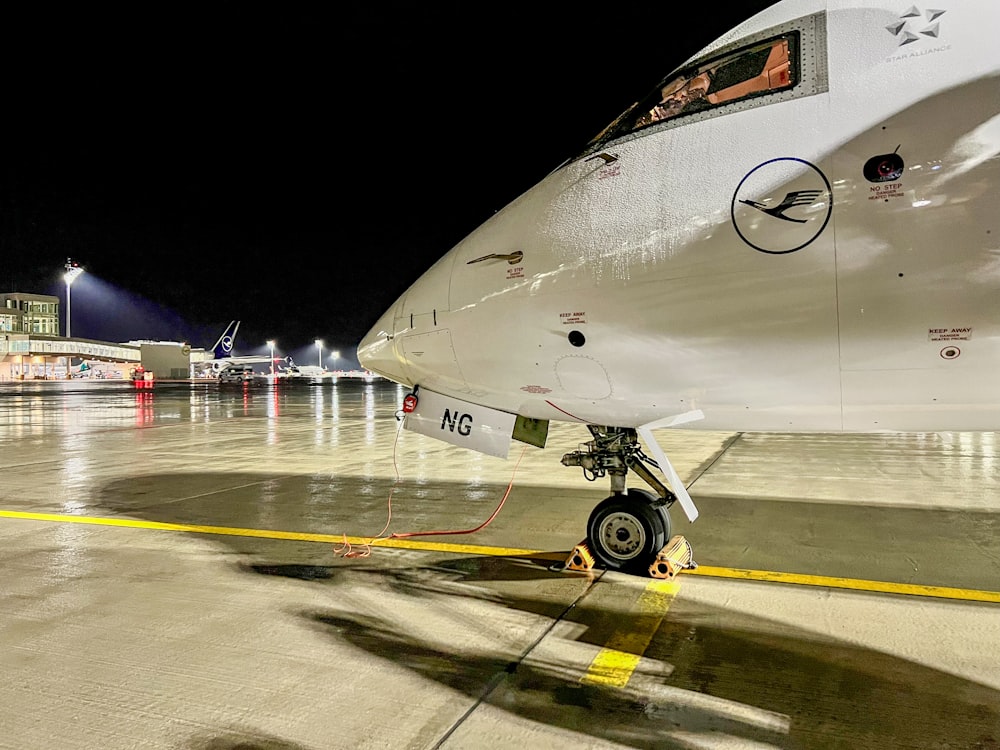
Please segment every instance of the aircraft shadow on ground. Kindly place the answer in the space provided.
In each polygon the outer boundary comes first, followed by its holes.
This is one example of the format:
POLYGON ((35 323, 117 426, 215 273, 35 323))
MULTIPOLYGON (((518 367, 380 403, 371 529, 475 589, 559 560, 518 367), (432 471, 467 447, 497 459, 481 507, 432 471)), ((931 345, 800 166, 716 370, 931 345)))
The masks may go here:
POLYGON ((188 744, 188 750, 305 750, 304 746, 282 740, 278 738, 262 735, 252 730, 234 730, 222 736, 209 735, 196 737, 188 744))
MULTIPOLYGON (((716 734, 783 747, 809 747, 843 743, 852 747, 949 746, 995 750, 1000 747, 1000 691, 889 654, 817 634, 798 627, 706 605, 675 600, 643 657, 661 665, 654 685, 643 679, 626 690, 587 683, 567 664, 517 660, 498 653, 468 653, 465 647, 454 649, 417 638, 399 623, 383 616, 330 610, 312 610, 298 613, 325 632, 393 665, 400 665, 475 699, 529 720, 637 748, 690 747, 690 732, 716 734)), ((517 581, 521 570, 533 566, 555 579, 565 577, 536 563, 509 558, 468 557, 420 567, 386 568, 372 566, 334 567, 317 585, 373 587, 406 598, 414 607, 425 606, 446 612, 456 611, 458 597, 575 624, 573 641, 600 649, 608 642, 609 630, 641 632, 645 614, 621 609, 592 623, 585 595, 570 602, 482 590, 484 581, 517 581)), ((254 572, 303 579, 299 571, 258 564, 254 572)))
MULTIPOLYGON (((731 614, 707 606, 669 612, 645 658, 662 660, 674 670, 656 686, 645 682, 622 689, 583 682, 563 664, 513 660, 496 653, 457 653, 414 638, 393 621, 367 616, 351 616, 318 610, 301 613, 337 640, 345 641, 373 656, 404 667, 477 700, 531 721, 636 748, 690 747, 692 734, 721 736, 782 747, 943 747, 996 748, 1000 725, 1000 692, 900 658, 843 642, 818 642, 815 635, 789 628, 776 634, 773 623, 745 616, 734 622, 731 614)), ((632 615, 619 615, 620 628, 640 627, 632 615)), ((507 601, 506 605, 533 609, 532 605, 507 601)))
MULTIPOLYGON (((331 580, 350 572, 361 570, 375 570, 390 577, 390 586, 398 577, 404 590, 409 588, 412 582, 411 570, 432 570, 437 574, 468 582, 515 581, 527 581, 558 578, 571 575, 587 579, 599 574, 599 569, 591 573, 579 571, 563 570, 546 557, 473 556, 469 557, 456 557, 418 568, 403 567, 393 570, 363 566, 355 560, 349 559, 334 565, 321 565, 269 563, 250 564, 245 567, 259 574, 307 580, 331 580)), ((377 556, 381 548, 373 548, 372 554, 377 556)))
POLYGON ((366 578, 378 581, 378 588, 387 594, 441 596, 454 600, 460 598, 482 603, 489 603, 556 620, 568 609, 564 599, 542 599, 515 597, 483 585, 491 583, 511 583, 550 580, 555 581, 570 579, 580 581, 580 592, 599 577, 590 573, 553 571, 547 561, 518 558, 499 558, 478 556, 439 561, 426 565, 403 564, 398 566, 366 564, 355 560, 338 565, 322 566, 283 565, 270 563, 243 565, 243 569, 259 574, 327 584, 352 586, 366 578))
MULTIPOLYGON (((578 665, 522 660, 489 649, 451 648, 413 636, 386 615, 320 608, 295 613, 330 637, 522 718, 637 748, 689 747, 690 732, 719 734, 786 747, 821 746, 831 741, 853 747, 944 746, 992 749, 1000 746, 1000 691, 895 656, 748 615, 679 600, 670 608, 643 658, 663 665, 668 677, 619 689, 581 682, 578 665)), ((570 623, 584 614, 575 599, 590 585, 549 569, 552 561, 374 548, 371 559, 335 559, 331 545, 206 534, 204 538, 247 557, 239 568, 251 574, 292 578, 336 591, 343 587, 372 585, 414 606, 449 613, 463 597, 487 609, 498 607, 570 623), (525 596, 517 582, 563 579, 579 591, 558 597, 525 596)), ((349 519, 378 526, 389 481, 247 474, 190 476, 191 488, 178 488, 176 475, 139 477, 107 486, 102 494, 101 511, 167 523, 262 528, 324 533, 349 519)), ((454 506, 456 485, 420 485, 420 516, 425 520, 454 506), (434 493, 450 499, 435 510, 434 493)), ((820 506, 786 503, 770 512, 800 516, 814 524, 820 506)), ((601 648, 609 634, 585 625, 574 641, 601 648)), ((616 611, 612 619, 617 630, 639 629, 639 613, 616 611)), ((764 532, 772 520, 767 512, 746 533, 764 532)), ((455 716, 441 716, 438 731, 447 731, 455 716)), ((900 509, 866 508, 865 513, 900 513, 900 509)), ((929 519, 938 511, 904 511, 929 519)), ((840 514, 858 513, 857 506, 836 508, 840 514)))

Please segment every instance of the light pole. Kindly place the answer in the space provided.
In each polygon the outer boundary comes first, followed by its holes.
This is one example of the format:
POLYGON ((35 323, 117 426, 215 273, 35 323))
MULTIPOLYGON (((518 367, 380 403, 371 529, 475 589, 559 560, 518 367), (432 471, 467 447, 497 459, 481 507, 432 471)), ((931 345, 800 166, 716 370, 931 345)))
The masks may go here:
POLYGON ((335 363, 338 358, 339 360, 339 351, 337 350, 332 350, 330 354, 330 358, 333 363, 335 363))
POLYGON ((66 337, 71 338, 71 303, 70 288, 73 282, 84 270, 68 257, 65 267, 64 279, 66 284, 66 337))
POLYGON ((274 354, 275 340, 268 340, 266 343, 270 350, 270 373, 273 380, 274 374, 274 354))
POLYGON ((318 350, 318 363, 320 368, 322 368, 322 353, 323 343, 324 343, 322 339, 316 339, 315 344, 318 350))

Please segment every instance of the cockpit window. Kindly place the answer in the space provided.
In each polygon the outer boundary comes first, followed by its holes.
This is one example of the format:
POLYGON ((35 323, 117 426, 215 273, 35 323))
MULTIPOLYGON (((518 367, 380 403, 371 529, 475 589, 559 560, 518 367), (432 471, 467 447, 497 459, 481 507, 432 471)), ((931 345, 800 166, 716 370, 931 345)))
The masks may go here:
POLYGON ((794 87, 797 82, 796 60, 798 33, 792 32, 738 50, 685 70, 664 80, 649 96, 634 105, 591 141, 591 144, 645 128, 658 123, 761 95, 794 87))
POLYGON ((633 130, 658 122, 751 96, 791 87, 794 83, 792 74, 790 37, 785 36, 740 51, 664 82, 648 108, 644 108, 632 125, 633 130))

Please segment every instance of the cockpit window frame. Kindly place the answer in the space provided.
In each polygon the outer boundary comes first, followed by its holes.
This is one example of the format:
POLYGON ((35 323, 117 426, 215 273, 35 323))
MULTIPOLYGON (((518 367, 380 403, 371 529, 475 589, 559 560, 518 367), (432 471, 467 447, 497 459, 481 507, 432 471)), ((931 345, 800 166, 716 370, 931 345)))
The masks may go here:
POLYGON ((609 146, 708 119, 801 97, 814 95, 829 90, 826 60, 826 13, 819 12, 766 30, 712 50, 706 56, 690 60, 667 75, 652 91, 621 114, 587 145, 580 157, 586 157, 609 146), (721 63, 735 61, 742 55, 750 54, 787 40, 789 83, 780 87, 751 91, 739 97, 712 103, 702 83, 698 105, 670 113, 657 107, 673 89, 680 89, 711 70, 720 68, 721 63), (661 120, 649 117, 654 111, 661 113, 661 120), (641 123, 642 118, 648 118, 649 122, 641 123))
POLYGON ((631 110, 635 114, 622 123, 634 130, 651 126, 663 121, 688 116, 717 106, 794 87, 798 82, 798 32, 791 32, 751 46, 732 54, 714 58, 660 82, 658 89, 631 110), (727 72, 740 65, 746 70, 725 86, 717 88, 716 84, 727 72), (733 92, 744 84, 763 86, 743 93, 733 92), (773 56, 779 58, 779 66, 772 68, 765 67, 773 56), (720 95, 726 98, 716 101, 712 100, 720 95), (779 79, 775 84, 769 80, 773 77, 779 79))

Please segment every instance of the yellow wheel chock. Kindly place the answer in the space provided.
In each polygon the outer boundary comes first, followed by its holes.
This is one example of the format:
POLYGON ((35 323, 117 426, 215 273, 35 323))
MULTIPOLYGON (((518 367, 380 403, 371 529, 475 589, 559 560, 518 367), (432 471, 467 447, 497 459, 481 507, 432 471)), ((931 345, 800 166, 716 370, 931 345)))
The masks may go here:
MULTIPOLYGON (((697 564, 693 560, 693 550, 688 540, 683 535, 675 535, 657 554, 656 558, 649 568, 649 575, 654 578, 663 579, 673 579, 683 570, 689 570, 697 568, 697 564)), ((575 546, 565 563, 562 569, 584 572, 592 572, 596 565, 596 561, 585 539, 575 546)))
POLYGON ((664 579, 673 579, 683 570, 697 568, 697 564, 693 561, 693 550, 688 540, 683 535, 675 535, 660 551, 649 569, 650 577, 664 579))
POLYGON ((578 571, 588 572, 592 571, 595 566, 595 559, 588 546, 585 539, 573 548, 573 549, 565 564, 564 569, 578 571))

